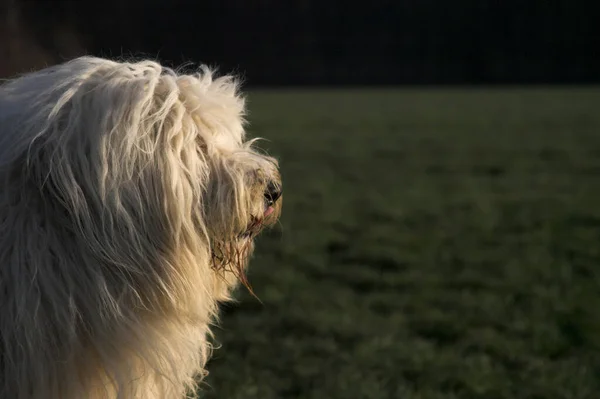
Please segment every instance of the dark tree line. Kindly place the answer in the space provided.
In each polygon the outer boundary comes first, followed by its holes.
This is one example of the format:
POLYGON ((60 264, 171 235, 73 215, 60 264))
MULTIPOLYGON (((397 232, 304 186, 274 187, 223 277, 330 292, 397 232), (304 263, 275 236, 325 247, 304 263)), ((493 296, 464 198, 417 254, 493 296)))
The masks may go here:
POLYGON ((106 0, 102 2, 30 0, 11 0, 19 4, 21 23, 35 39, 38 47, 59 60, 83 52, 107 56, 131 55, 156 57, 175 66, 188 61, 218 65, 224 70, 244 73, 248 84, 261 85, 302 84, 442 84, 515 83, 581 83, 600 82, 600 25, 593 1, 579 0, 365 0, 361 1, 273 0, 160 0, 106 0))

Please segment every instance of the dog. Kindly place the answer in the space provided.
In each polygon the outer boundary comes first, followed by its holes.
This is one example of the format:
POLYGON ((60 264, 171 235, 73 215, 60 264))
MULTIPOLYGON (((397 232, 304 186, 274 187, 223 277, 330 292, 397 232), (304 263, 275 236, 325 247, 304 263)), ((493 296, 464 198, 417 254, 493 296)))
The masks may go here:
POLYGON ((159 399, 182 398, 194 392, 206 374, 205 367, 211 353, 211 327, 218 322, 219 303, 230 300, 234 287, 247 283, 245 272, 258 232, 279 220, 282 201, 282 184, 277 160, 256 148, 256 141, 245 138, 245 102, 237 78, 229 75, 219 77, 206 65, 191 73, 166 67, 153 60, 121 61, 85 56, 23 75, 0 85, 0 399, 71 399, 130 398, 159 399))

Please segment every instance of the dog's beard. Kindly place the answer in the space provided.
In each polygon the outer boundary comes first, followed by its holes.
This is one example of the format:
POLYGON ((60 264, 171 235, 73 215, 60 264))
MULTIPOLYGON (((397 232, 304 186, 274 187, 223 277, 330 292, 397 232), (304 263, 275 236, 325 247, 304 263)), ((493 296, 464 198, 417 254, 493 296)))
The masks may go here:
POLYGON ((247 240, 253 240, 262 230, 265 225, 265 221, 267 225, 270 220, 270 216, 275 213, 275 207, 269 204, 265 204, 265 208, 264 212, 262 216, 252 216, 250 221, 247 226, 246 230, 239 235, 238 235, 237 239, 242 241, 247 240))
POLYGON ((232 234, 228 239, 217 239, 213 240, 212 251, 212 267, 218 273, 230 273, 234 275, 238 281, 248 289, 252 294, 252 290, 246 275, 246 269, 254 249, 254 239, 267 227, 271 226, 277 222, 281 209, 281 199, 275 203, 265 200, 262 214, 258 216, 252 215, 244 231, 232 234))

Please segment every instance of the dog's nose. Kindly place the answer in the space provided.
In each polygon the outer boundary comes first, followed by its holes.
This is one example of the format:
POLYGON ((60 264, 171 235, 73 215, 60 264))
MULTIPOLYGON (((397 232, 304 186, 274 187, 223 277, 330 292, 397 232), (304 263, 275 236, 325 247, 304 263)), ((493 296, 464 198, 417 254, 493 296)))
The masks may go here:
POLYGON ((281 196, 282 192, 282 189, 280 185, 275 183, 271 181, 272 182, 269 182, 266 188, 264 195, 268 206, 272 206, 281 196))

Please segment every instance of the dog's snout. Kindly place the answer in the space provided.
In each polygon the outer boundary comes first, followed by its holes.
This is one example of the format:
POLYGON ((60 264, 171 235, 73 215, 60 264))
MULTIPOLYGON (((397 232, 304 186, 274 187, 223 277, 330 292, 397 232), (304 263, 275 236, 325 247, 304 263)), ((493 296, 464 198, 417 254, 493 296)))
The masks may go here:
POLYGON ((269 182, 265 190, 264 196, 269 206, 274 204, 281 196, 282 192, 282 189, 280 185, 275 183, 276 182, 270 181, 272 182, 269 182))

